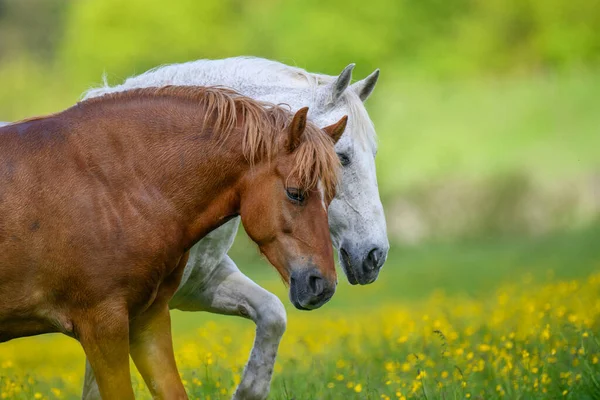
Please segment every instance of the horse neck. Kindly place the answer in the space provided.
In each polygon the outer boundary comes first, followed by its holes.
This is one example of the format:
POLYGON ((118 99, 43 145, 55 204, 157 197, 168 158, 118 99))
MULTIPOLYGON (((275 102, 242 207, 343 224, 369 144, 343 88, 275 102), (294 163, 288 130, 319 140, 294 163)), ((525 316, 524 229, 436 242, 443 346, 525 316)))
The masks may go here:
MULTIPOLYGON (((239 209, 238 182, 250 168, 242 153, 241 132, 232 132, 225 137, 213 132, 210 126, 202 127, 203 116, 196 104, 165 106, 163 101, 154 102, 150 99, 150 104, 143 107, 127 104, 114 104, 110 109, 110 124, 102 123, 104 129, 85 136, 100 146, 101 152, 96 152, 93 156, 101 160, 111 160, 117 174, 123 173, 125 178, 133 176, 132 188, 142 186, 146 188, 151 187, 170 207, 164 213, 170 213, 170 218, 178 222, 183 232, 185 245, 189 247, 199 239, 237 214, 239 209)), ((93 129, 100 121, 90 118, 82 129, 93 129)))

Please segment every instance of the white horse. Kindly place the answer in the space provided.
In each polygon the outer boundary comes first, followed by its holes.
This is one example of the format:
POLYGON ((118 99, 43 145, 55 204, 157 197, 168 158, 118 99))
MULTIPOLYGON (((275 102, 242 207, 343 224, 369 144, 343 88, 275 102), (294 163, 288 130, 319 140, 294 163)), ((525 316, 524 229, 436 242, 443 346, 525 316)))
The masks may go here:
MULTIPOLYGON (((86 98, 134 88, 173 85, 218 85, 230 87, 247 96, 272 103, 287 103, 293 111, 305 106, 310 106, 309 118, 319 126, 326 126, 337 121, 344 115, 349 115, 348 125, 342 137, 335 146, 343 167, 341 181, 335 198, 329 208, 329 225, 334 246, 339 250, 341 264, 350 284, 369 284, 376 280, 389 250, 384 213, 378 191, 374 159, 376 152, 375 130, 363 104, 375 87, 379 74, 378 69, 366 78, 350 85, 353 64, 348 65, 338 77, 311 73, 273 61, 258 58, 239 57, 220 60, 203 60, 160 67, 138 76, 127 79, 122 85, 93 89, 84 94, 86 98)), ((255 341, 241 381, 234 395, 234 399, 265 399, 269 392, 273 368, 279 344, 286 327, 286 314, 282 303, 277 297, 259 286, 243 274, 227 254, 232 244, 239 226, 239 217, 210 233, 193 247, 179 289, 170 303, 170 308, 188 311, 201 311, 240 316, 253 320, 257 325, 255 341)), ((93 374, 88 362, 83 395, 84 399, 99 398, 93 374)))

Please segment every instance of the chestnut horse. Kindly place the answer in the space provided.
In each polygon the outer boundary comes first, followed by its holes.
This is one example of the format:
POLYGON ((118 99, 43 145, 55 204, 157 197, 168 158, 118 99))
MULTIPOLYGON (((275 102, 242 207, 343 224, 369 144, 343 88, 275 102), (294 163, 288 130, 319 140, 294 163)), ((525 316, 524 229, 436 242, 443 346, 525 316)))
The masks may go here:
POLYGON ((36 118, 0 128, 0 327, 0 342, 20 337, 60 331, 79 340, 97 378, 103 399, 130 399, 134 397, 130 379, 129 353, 155 398, 186 398, 173 356, 168 303, 179 284, 189 248, 209 232, 239 214, 250 237, 290 285, 290 297, 301 304, 319 305, 329 300, 335 291, 336 279, 326 208, 335 193, 338 162, 334 148, 346 125, 346 117, 323 131, 306 121, 306 107, 294 115, 282 108, 260 103, 226 89, 194 87, 142 88, 85 101, 63 112, 46 117, 36 118))

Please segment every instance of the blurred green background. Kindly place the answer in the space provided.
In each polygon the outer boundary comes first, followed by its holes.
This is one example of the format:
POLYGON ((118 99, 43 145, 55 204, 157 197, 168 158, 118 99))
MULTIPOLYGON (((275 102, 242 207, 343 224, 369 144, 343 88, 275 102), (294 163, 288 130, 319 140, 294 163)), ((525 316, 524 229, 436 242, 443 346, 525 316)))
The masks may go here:
MULTIPOLYGON (((266 57, 313 71, 336 75, 349 63, 357 63, 353 78, 360 79, 379 67, 383 74, 367 106, 379 134, 378 175, 388 221, 392 251, 381 280, 394 283, 410 292, 418 279, 423 292, 447 285, 443 278, 464 269, 464 288, 509 278, 516 264, 509 254, 533 258, 568 247, 558 270, 572 271, 567 261, 574 254, 589 259, 588 265, 597 265, 593 248, 599 235, 596 226, 600 209, 600 0, 369 0, 300 1, 182 0, 168 3, 158 0, 25 0, 0 0, 0 120, 8 121, 60 110, 74 104, 85 90, 100 84, 103 73, 113 85, 158 65, 198 59, 248 55, 266 57), (418 277, 423 271, 432 271, 439 277, 428 282, 418 277), (506 266, 486 269, 483 260, 490 263, 504 259, 506 266)), ((256 253, 253 246, 241 237, 232 251, 241 268, 257 279, 277 279, 256 253)))

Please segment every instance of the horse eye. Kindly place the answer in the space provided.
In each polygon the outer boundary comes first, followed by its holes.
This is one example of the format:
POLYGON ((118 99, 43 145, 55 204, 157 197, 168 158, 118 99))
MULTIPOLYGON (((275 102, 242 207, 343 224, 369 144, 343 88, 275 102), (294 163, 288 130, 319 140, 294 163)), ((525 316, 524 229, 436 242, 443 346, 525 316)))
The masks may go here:
POLYGON ((304 194, 301 190, 294 188, 288 188, 287 190, 286 188, 286 193, 289 199, 295 202, 299 203, 303 203, 305 199, 305 195, 304 194))
POLYGON ((337 155, 339 159, 342 166, 345 166, 349 165, 351 161, 349 155, 342 153, 337 153, 337 155))

